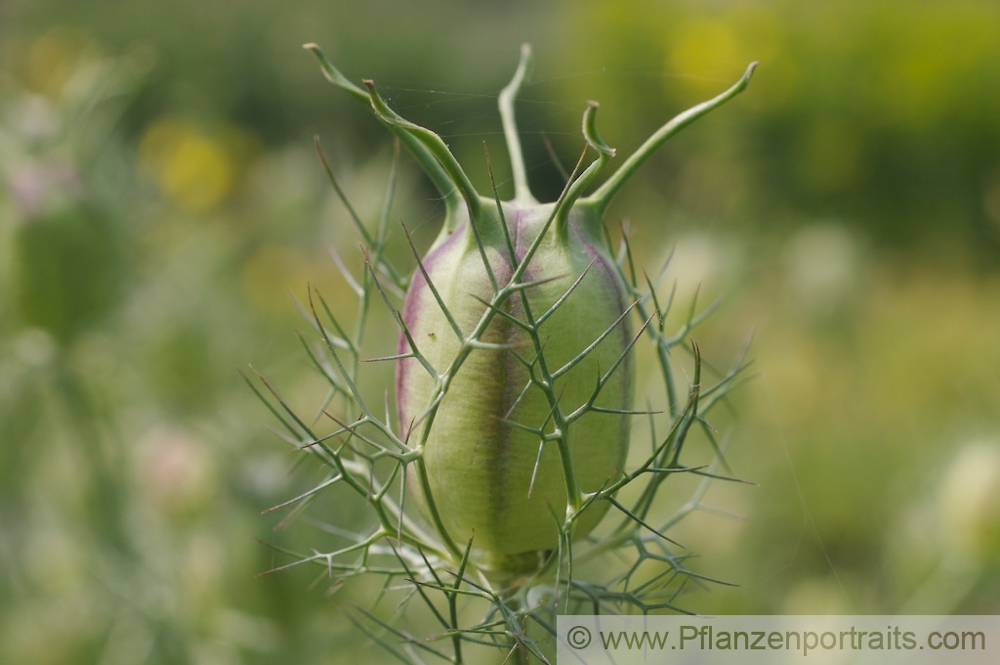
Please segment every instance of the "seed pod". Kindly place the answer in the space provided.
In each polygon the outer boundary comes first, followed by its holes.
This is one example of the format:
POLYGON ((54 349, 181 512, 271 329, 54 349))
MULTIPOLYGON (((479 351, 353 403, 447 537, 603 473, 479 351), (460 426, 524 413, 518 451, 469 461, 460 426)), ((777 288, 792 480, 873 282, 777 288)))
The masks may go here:
MULTIPOLYGON (((465 342, 449 328, 445 307, 465 336, 482 320, 495 293, 482 257, 486 255, 497 284, 508 283, 514 271, 500 224, 506 224, 517 262, 523 261, 534 239, 544 232, 542 242, 526 266, 520 281, 535 284, 504 303, 503 314, 496 314, 479 339, 498 348, 473 348, 452 377, 423 442, 428 487, 445 528, 459 539, 474 534, 474 548, 491 553, 507 555, 556 548, 567 505, 567 483, 557 440, 542 441, 542 435, 555 433, 564 438, 580 490, 592 493, 621 470, 628 448, 628 416, 591 410, 592 406, 621 412, 631 404, 634 376, 631 358, 625 355, 631 338, 626 291, 602 242, 600 219, 587 208, 571 210, 565 225, 548 224, 555 206, 506 204, 502 220, 494 208, 475 222, 466 222, 427 255, 406 296, 403 319, 424 358, 441 371, 453 364, 465 342), (531 334, 512 319, 532 326, 543 351, 536 357, 531 334), (595 396, 597 382, 625 356, 620 364, 595 396), (579 409, 590 411, 569 424, 566 417, 579 409), (550 389, 538 384, 557 374, 550 389), (441 303, 432 295, 428 280, 436 287, 441 303)), ((400 429, 419 431, 421 417, 435 395, 436 380, 413 358, 398 360, 396 389, 400 429)), ((603 511, 595 508, 580 518, 575 534, 584 535, 597 523, 603 511)), ((400 335, 399 354, 411 351, 409 341, 400 335)))
POLYGON ((745 89, 755 65, 728 91, 675 117, 656 132, 589 196, 582 196, 615 153, 596 135, 594 102, 589 105, 583 117, 583 137, 597 158, 583 169, 584 157, 556 203, 539 204, 530 192, 513 113, 514 99, 527 73, 531 51, 525 46, 515 78, 500 94, 500 111, 512 166, 515 195, 511 202, 480 196, 440 136, 402 118, 387 106, 369 80, 366 91, 349 82, 314 45, 309 44, 329 81, 371 105, 376 116, 410 150, 440 192, 446 209, 443 231, 419 265, 405 298, 397 356, 396 399, 399 435, 412 452, 406 478, 449 551, 460 555, 459 543, 471 537, 479 565, 503 573, 518 573, 538 565, 538 554, 592 531, 609 504, 589 498, 621 473, 627 453, 634 367, 628 352, 634 339, 628 318, 629 292, 602 239, 603 216, 612 198, 637 168, 675 132, 745 89))

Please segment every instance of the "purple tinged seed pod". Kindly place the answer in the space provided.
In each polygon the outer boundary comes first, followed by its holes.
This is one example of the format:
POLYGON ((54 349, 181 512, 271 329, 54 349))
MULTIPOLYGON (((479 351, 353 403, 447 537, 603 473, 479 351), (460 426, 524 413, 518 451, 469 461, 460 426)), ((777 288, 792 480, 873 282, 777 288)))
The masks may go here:
MULTIPOLYGON (((601 239, 600 218, 589 208, 571 210, 563 233, 552 223, 523 272, 522 282, 538 284, 525 290, 527 307, 520 297, 510 297, 479 339, 498 348, 474 348, 452 377, 423 442, 423 462, 431 492, 445 528, 460 540, 474 534, 475 549, 503 556, 556 548, 568 501, 564 468, 556 440, 543 443, 541 434, 555 432, 559 420, 587 405, 618 411, 630 408, 635 370, 628 354, 592 401, 598 380, 625 354, 632 336, 626 290, 601 239), (569 291, 562 303, 536 328, 543 350, 537 358, 530 334, 511 319, 527 322, 549 311, 569 291), (567 365, 598 340, 597 346, 555 380, 550 390, 536 383, 567 365), (559 418, 546 393, 557 395, 559 418)), ((428 284, 428 278, 462 332, 473 331, 486 312, 494 292, 471 224, 465 223, 421 260, 427 276, 418 271, 407 293, 403 318, 422 355, 440 372, 453 363, 464 343, 452 330, 428 284)), ((621 472, 630 442, 628 415, 591 410, 563 427, 578 487, 584 492, 595 492, 621 472)), ((480 221, 480 237, 497 283, 508 283, 514 270, 499 225, 505 223, 520 263, 552 214, 555 206, 503 204, 503 219, 493 210, 480 221)), ((436 380, 412 357, 397 363, 396 395, 400 430, 417 440, 426 408, 435 395, 436 380)), ((597 524, 608 504, 601 502, 581 516, 573 535, 583 536, 597 524)), ((412 349, 402 334, 398 350, 401 355, 412 349)))
POLYGON ((328 80, 371 105, 376 117, 408 147, 441 194, 446 208, 443 230, 413 275, 402 311, 395 384, 399 436, 416 454, 407 467, 407 481, 447 549, 461 558, 458 542, 472 541, 480 566, 503 573, 517 573, 538 566, 539 554, 590 532, 608 509, 607 501, 588 502, 586 497, 620 477, 627 456, 635 370, 629 350, 635 338, 629 318, 630 293, 602 238, 603 213, 621 186, 660 145, 686 125, 744 90, 756 63, 727 92, 682 113, 659 129, 588 197, 582 195, 615 153, 596 135, 594 102, 584 112, 583 135, 598 158, 582 169, 583 159, 556 203, 538 203, 530 192, 514 118, 513 103, 530 66, 530 49, 525 45, 517 73, 500 95, 500 110, 513 171, 515 197, 507 202, 480 196, 439 135, 402 118, 386 105, 370 80, 366 91, 350 82, 310 43, 328 80))

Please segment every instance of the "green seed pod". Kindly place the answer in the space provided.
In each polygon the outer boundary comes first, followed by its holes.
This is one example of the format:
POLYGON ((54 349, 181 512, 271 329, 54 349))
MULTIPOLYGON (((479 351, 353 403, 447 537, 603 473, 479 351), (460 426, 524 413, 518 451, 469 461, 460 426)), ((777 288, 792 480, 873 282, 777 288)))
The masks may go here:
MULTIPOLYGON (((503 205, 503 218, 491 207, 476 221, 462 225, 422 259, 423 271, 416 275, 408 292, 402 317, 423 356, 433 367, 444 369, 456 362, 464 343, 450 328, 445 308, 465 335, 476 329, 495 293, 482 256, 486 255, 497 284, 508 283, 514 270, 500 225, 505 223, 519 263, 540 233, 543 239, 523 272, 522 281, 537 284, 523 290, 524 298, 510 297, 501 314, 495 315, 479 339, 497 348, 473 348, 449 382, 423 444, 428 486, 444 525, 456 538, 474 537, 474 548, 502 556, 556 548, 567 505, 567 486, 557 438, 544 441, 545 434, 563 438, 571 456, 575 482, 583 492, 594 492, 620 472, 628 449, 629 417, 620 413, 631 405, 634 377, 631 357, 626 354, 631 338, 626 290, 601 239, 601 220, 588 208, 572 210, 563 224, 547 224, 555 206, 510 204, 503 205), (518 323, 527 323, 542 342, 542 353, 535 357, 531 334, 518 323), (617 368, 595 396, 596 383, 617 364, 617 368), (567 417, 581 408, 588 412, 567 424, 567 417), (435 285, 442 303, 431 293, 427 280, 435 285), (619 413, 595 411, 594 406, 619 413)), ((436 380, 413 357, 398 360, 396 390, 401 431, 419 432, 419 420, 435 395, 436 380)), ((602 502, 582 516, 574 535, 584 535, 598 522, 606 504, 602 502)), ((399 354, 412 350, 405 336, 400 335, 399 354)))
POLYGON ((675 117, 655 133, 590 195, 583 195, 615 153, 598 136, 595 125, 596 103, 590 103, 583 116, 583 135, 595 159, 587 165, 585 153, 557 202, 540 204, 530 192, 513 113, 514 100, 531 64, 527 46, 513 80, 500 94, 500 111, 512 165, 515 195, 512 201, 480 196, 440 136, 402 118, 388 107, 369 80, 366 91, 348 81, 314 45, 305 45, 318 56, 327 79, 371 106, 376 116, 410 150, 440 192, 446 208, 444 229, 415 271, 398 321, 401 327, 397 357, 396 398, 399 438, 410 451, 406 478, 447 549, 460 556, 459 543, 471 538, 478 565, 506 575, 536 568, 540 554, 590 532, 610 505, 594 495, 621 476, 629 445, 629 421, 635 371, 629 352, 635 336, 628 318, 631 294, 603 240, 603 217, 611 200, 634 171, 675 132, 745 89, 754 65, 730 90, 675 117))

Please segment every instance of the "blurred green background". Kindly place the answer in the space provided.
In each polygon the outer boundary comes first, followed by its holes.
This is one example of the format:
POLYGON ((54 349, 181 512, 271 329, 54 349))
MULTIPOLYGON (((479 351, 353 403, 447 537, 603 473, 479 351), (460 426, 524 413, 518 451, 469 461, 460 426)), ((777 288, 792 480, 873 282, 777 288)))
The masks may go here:
MULTIPOLYGON (((347 621, 341 607, 365 603, 371 589, 349 584, 332 597, 314 569, 255 576, 285 560, 256 539, 307 551, 324 537, 304 522, 275 533, 281 514, 260 512, 305 488, 320 472, 290 455, 237 371, 253 363, 297 403, 315 408, 323 395, 293 331, 307 327, 292 302, 312 283, 334 303, 351 301, 326 248, 333 244, 357 271, 356 238, 316 159, 312 137, 318 134, 344 187, 366 220, 379 211, 391 152, 389 137, 361 106, 325 83, 302 43, 317 41, 351 79, 373 78, 396 110, 442 133, 482 191, 488 189, 481 142, 488 141, 498 173, 505 172, 495 97, 515 68, 521 41, 533 43, 537 65, 518 109, 536 195, 551 199, 562 185, 542 138, 569 164, 583 146, 578 124, 587 99, 599 99, 602 137, 625 155, 671 115, 728 87, 752 59, 761 62, 749 91, 671 141, 624 191, 607 219, 613 230, 626 218, 650 273, 676 245, 671 272, 682 299, 723 297, 723 307, 696 335, 706 357, 723 367, 752 330, 756 378, 735 399, 728 465, 758 486, 715 486, 707 502, 740 518, 700 511, 675 536, 701 556, 698 569, 741 586, 692 592, 683 603, 695 611, 741 613, 997 613, 1000 607, 1000 14, 996 0, 767 2, 470 2, 130 1, 6 0, 0 6, 0 593, 0 663, 332 663, 384 657, 347 621)), ((430 187, 404 158, 396 215, 428 243, 441 213, 430 187)), ((372 356, 387 352, 394 332, 374 330, 372 356)), ((384 386, 390 375, 374 367, 371 384, 384 386)))

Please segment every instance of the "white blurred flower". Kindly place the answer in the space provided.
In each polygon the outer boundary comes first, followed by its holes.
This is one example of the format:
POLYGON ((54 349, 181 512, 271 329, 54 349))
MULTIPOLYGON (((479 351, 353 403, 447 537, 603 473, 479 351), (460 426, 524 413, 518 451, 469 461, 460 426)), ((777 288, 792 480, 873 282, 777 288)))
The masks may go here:
POLYGON ((157 510, 167 515, 176 516, 185 515, 205 509, 215 492, 215 466, 204 444, 190 433, 176 429, 157 429, 148 434, 140 443, 137 467, 140 490, 157 510))
POLYGON ((997 554, 996 549, 1000 541, 1000 440, 985 439, 971 442, 962 447, 947 469, 938 492, 938 500, 940 524, 939 531, 943 536, 944 544, 952 553, 960 558, 969 558, 981 562, 997 554))
POLYGON ((856 239, 843 225, 832 223, 819 223, 799 230, 788 242, 785 251, 786 288, 794 299, 796 305, 807 313, 815 315, 825 315, 833 312, 853 290, 858 280, 860 264, 859 247, 856 239))
MULTIPOLYGON (((668 268, 658 290, 664 300, 676 284, 675 298, 678 310, 687 313, 687 308, 696 292, 702 309, 710 304, 721 287, 737 273, 737 265, 741 259, 738 248, 723 239, 707 233, 692 233, 679 238, 661 259, 650 265, 661 266, 669 259, 668 268)), ((657 274, 651 273, 649 278, 655 278, 657 274)))
POLYGON ((891 546, 895 571, 910 569, 910 578, 922 579, 907 602, 900 610, 899 614, 937 614, 953 612, 976 586, 988 567, 995 566, 1000 554, 1000 438, 972 440, 961 446, 947 466, 935 492, 904 516, 905 529, 899 530, 891 546))

